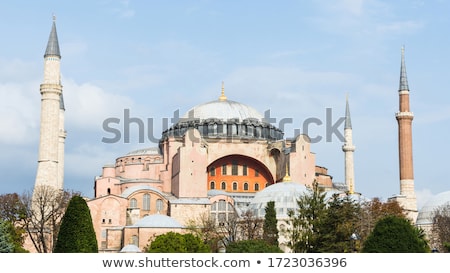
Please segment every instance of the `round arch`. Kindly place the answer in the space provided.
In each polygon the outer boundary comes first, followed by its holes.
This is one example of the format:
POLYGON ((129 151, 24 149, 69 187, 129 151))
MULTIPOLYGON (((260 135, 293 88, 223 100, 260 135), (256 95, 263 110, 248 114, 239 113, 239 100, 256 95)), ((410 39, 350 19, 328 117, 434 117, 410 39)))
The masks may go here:
POLYGON ((221 181, 221 184, 226 183, 225 190, 222 186, 221 189, 227 192, 242 193, 254 193, 265 188, 266 186, 274 183, 274 179, 270 171, 263 163, 256 159, 244 155, 232 154, 217 159, 208 165, 207 170, 208 174, 207 185, 207 189, 211 191, 211 181, 221 181))

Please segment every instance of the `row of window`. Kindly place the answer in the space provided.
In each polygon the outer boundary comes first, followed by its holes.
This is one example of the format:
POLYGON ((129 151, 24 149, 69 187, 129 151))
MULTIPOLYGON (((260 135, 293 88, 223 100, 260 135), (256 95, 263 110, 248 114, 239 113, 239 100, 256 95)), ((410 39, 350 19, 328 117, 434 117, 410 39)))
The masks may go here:
MULTIPOLYGON (((150 194, 145 194, 143 195, 142 204, 142 210, 147 211, 151 210, 150 209, 150 194)), ((164 206, 163 204, 163 200, 161 199, 157 199, 156 202, 156 208, 157 212, 161 212, 162 211, 164 206)), ((131 209, 138 208, 137 199, 133 198, 129 200, 131 201, 130 202, 129 206, 131 209)))
MULTIPOLYGON (((223 190, 227 190, 227 183, 224 181, 223 180, 220 184, 220 189, 223 190)), ((233 191, 237 191, 238 189, 238 182, 233 182, 232 185, 232 189, 233 191)), ((244 191, 248 191, 249 189, 249 183, 245 182, 243 184, 243 189, 244 191)), ((216 189, 216 183, 215 181, 211 181, 210 184, 210 189, 216 189)), ((256 184, 255 182, 253 190, 255 191, 259 191, 260 190, 260 186, 257 182, 256 184)))
MULTIPOLYGON (((238 175, 238 165, 236 161, 233 161, 231 167, 231 175, 238 175)), ((248 166, 244 164, 243 166, 242 164, 242 174, 243 176, 247 176, 248 174, 248 166)), ((223 164, 221 168, 222 170, 222 175, 227 175, 228 173, 228 171, 227 164, 223 164)), ((216 176, 216 167, 212 166, 210 169, 210 176, 216 176)), ((258 177, 259 175, 259 171, 255 169, 254 172, 255 177, 258 177)))

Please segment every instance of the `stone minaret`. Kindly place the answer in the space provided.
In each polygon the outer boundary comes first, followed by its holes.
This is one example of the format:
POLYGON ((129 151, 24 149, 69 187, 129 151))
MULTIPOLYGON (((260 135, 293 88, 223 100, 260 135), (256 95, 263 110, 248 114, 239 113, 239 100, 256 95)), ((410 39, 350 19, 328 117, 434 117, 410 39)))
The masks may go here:
POLYGON ((43 82, 40 86, 41 100, 40 136, 37 173, 35 183, 35 188, 39 186, 52 186, 56 189, 63 190, 63 177, 64 163, 63 159, 64 151, 65 132, 64 127, 64 107, 60 74, 60 63, 61 57, 56 29, 55 18, 53 18, 53 23, 44 57, 44 77, 43 82))
POLYGON ((414 187, 413 160, 412 141, 412 121, 414 116, 410 109, 409 96, 410 93, 407 78, 404 53, 404 47, 402 47, 401 54, 401 65, 399 89, 399 112, 396 113, 396 119, 398 123, 398 137, 399 159, 400 195, 394 198, 396 199, 414 222, 416 220, 417 212, 417 205, 414 187))
POLYGON ((354 165, 353 152, 355 151, 355 147, 352 142, 352 129, 350 113, 348 98, 346 98, 345 124, 344 129, 344 135, 345 141, 342 149, 345 155, 345 183, 347 187, 349 194, 353 194, 355 189, 354 184, 354 165))

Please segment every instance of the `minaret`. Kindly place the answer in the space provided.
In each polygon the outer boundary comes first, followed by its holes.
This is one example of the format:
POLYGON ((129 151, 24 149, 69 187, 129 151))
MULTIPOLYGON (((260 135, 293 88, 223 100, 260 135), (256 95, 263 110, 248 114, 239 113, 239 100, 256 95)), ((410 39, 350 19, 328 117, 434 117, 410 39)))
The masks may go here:
POLYGON ((60 62, 61 58, 57 34, 56 30, 55 17, 53 17, 53 23, 44 57, 44 77, 43 82, 40 86, 41 100, 40 133, 39 151, 37 173, 35 183, 35 189, 39 186, 52 186, 56 189, 63 190, 63 159, 65 131, 64 130, 64 107, 62 95, 62 88, 60 74, 60 62))
POLYGON ((404 53, 404 47, 401 48, 401 64, 399 90, 399 112, 396 113, 396 117, 398 124, 398 136, 399 158, 400 191, 400 195, 396 199, 400 204, 404 208, 414 221, 417 213, 417 206, 414 185, 413 162, 412 139, 412 121, 414 116, 410 109, 409 96, 410 93, 407 78, 404 53))
POLYGON ((345 155, 345 183, 347 187, 349 195, 354 193, 354 165, 353 152, 355 151, 355 147, 352 142, 352 128, 348 98, 347 96, 346 101, 345 122, 344 131, 344 135, 345 141, 342 149, 345 155))

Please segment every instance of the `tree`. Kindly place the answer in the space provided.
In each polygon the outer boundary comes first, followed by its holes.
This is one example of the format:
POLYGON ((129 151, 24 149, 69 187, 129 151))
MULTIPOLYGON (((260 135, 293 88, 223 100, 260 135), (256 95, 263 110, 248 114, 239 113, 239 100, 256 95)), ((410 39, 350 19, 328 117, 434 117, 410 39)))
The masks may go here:
POLYGON ((387 216, 392 215, 400 217, 407 218, 402 208, 397 201, 393 201, 383 202, 378 198, 374 198, 367 202, 366 202, 361 205, 360 223, 359 230, 359 234, 361 242, 364 242, 369 235, 372 231, 376 223, 381 219, 387 216))
POLYGON ((4 194, 0 195, 0 219, 11 222, 12 224, 16 224, 23 220, 26 216, 26 208, 22 201, 20 197, 16 192, 11 194, 4 194))
POLYGON ((230 243, 227 247, 226 252, 229 253, 283 253, 283 252, 278 246, 271 244, 264 240, 243 240, 230 243))
POLYGON ((37 252, 42 253, 47 253, 52 251, 58 235, 59 229, 63 215, 71 198, 75 193, 67 191, 56 189, 50 186, 40 186, 35 188, 32 193, 26 193, 21 196, 21 200, 26 210, 26 215, 23 220, 25 229, 37 252))
POLYGON ((268 202, 265 208, 265 218, 263 228, 263 240, 267 242, 270 245, 278 246, 278 239, 277 218, 275 208, 275 202, 273 201, 269 201, 271 202, 268 202))
POLYGON ((433 241, 433 245, 436 247, 439 252, 450 252, 450 204, 448 204, 438 208, 434 211, 432 229, 432 234, 435 236, 432 236, 433 241))
POLYGON ((318 239, 318 252, 338 253, 353 252, 357 250, 356 240, 359 239, 359 232, 357 229, 359 223, 360 209, 360 205, 348 195, 342 196, 335 194, 330 198, 327 204, 328 205, 324 219, 321 223, 320 232, 318 239))
POLYGON ((176 232, 170 232, 157 236, 145 249, 146 252, 151 253, 205 253, 210 252, 209 246, 202 241, 199 237, 194 235, 190 233, 185 234, 181 234, 176 232))
POLYGON ((223 234, 219 234, 219 229, 215 219, 211 217, 208 213, 204 213, 199 215, 196 219, 192 219, 188 220, 187 229, 193 234, 198 237, 209 246, 209 249, 213 252, 219 252, 219 246, 224 244, 222 242, 223 234))
POLYGON ((322 223, 326 215, 326 209, 325 194, 319 186, 318 182, 314 180, 312 187, 308 188, 308 192, 303 194, 298 198, 297 203, 298 207, 296 211, 292 210, 288 212, 289 220, 290 218, 291 227, 288 231, 288 235, 290 240, 289 245, 293 252, 302 252, 313 253, 318 251, 319 235, 321 231, 322 223))
POLYGON ((4 221, 0 220, 0 253, 12 253, 14 249, 14 243, 10 233, 8 229, 8 225, 11 223, 4 221))
POLYGON ((81 196, 75 195, 71 199, 62 219, 61 225, 54 251, 56 253, 98 253, 98 246, 90 212, 86 202, 81 196))
POLYGON ((14 245, 13 253, 18 253, 29 252, 23 248, 26 232, 24 225, 24 220, 26 216, 26 209, 25 205, 21 201, 20 197, 16 192, 11 194, 6 194, 0 195, 0 221, 4 221, 4 224, 7 232, 9 233, 14 245))
POLYGON ((261 236, 263 225, 263 220, 256 217, 255 216, 250 210, 246 210, 248 211, 243 212, 241 216, 240 221, 236 224, 238 224, 238 230, 240 230, 240 235, 239 240, 255 240, 260 239, 263 237, 261 236))
POLYGON ((399 216, 389 215, 379 220, 376 224, 372 232, 364 243, 362 252, 369 253, 424 253, 430 251, 428 245, 423 236, 423 232, 413 225, 408 219, 399 216))

